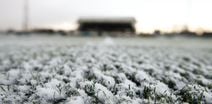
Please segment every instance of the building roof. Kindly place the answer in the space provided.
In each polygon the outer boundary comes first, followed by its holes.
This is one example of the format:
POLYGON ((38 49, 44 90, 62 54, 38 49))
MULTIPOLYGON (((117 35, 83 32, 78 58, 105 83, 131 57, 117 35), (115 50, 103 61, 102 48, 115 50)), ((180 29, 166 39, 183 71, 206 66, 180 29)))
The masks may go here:
POLYGON ((78 22, 78 23, 82 24, 80 23, 130 23, 134 24, 136 22, 135 18, 131 17, 83 17, 79 19, 78 22))

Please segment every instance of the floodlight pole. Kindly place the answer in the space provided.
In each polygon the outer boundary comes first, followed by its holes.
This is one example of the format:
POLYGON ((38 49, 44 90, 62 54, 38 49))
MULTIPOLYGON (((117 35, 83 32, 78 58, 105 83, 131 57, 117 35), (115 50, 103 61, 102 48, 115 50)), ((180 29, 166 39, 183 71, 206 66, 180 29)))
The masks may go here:
POLYGON ((28 0, 24 0, 24 9, 23 7, 24 11, 24 15, 23 28, 24 31, 28 31, 29 27, 28 28, 29 22, 29 1, 28 0))

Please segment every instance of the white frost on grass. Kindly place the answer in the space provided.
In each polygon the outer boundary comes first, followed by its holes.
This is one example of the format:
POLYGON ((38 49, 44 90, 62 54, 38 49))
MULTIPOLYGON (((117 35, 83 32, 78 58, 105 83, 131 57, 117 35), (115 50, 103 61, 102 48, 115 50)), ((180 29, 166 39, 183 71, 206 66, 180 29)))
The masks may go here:
POLYGON ((212 94, 207 92, 202 93, 204 94, 205 98, 207 104, 211 104, 212 102, 212 94))
POLYGON ((17 82, 17 79, 19 79, 20 75, 21 74, 19 69, 10 69, 12 70, 8 71, 8 73, 4 76, 1 77, 0 84, 9 85, 13 84, 17 82))
POLYGON ((83 98, 79 96, 75 97, 73 97, 70 99, 71 100, 66 103, 68 104, 85 104, 83 98))
POLYGON ((62 98, 61 94, 58 92, 58 90, 52 88, 48 88, 40 87, 41 86, 37 87, 37 95, 43 99, 48 100, 46 101, 51 100, 53 100, 62 98))
POLYGON ((150 76, 147 74, 145 74, 147 73, 141 70, 139 71, 137 71, 135 77, 136 80, 140 82, 149 81, 151 80, 151 76, 150 76))
POLYGON ((169 97, 171 93, 170 92, 170 88, 169 90, 168 86, 161 82, 157 82, 156 86, 155 84, 155 89, 156 93, 164 95, 167 94, 169 97))
POLYGON ((75 44, 73 45, 68 37, 63 41, 62 37, 56 37, 52 40, 61 40, 58 44, 49 41, 40 41, 41 38, 33 37, 24 38, 28 41, 19 43, 14 36, 13 41, 18 44, 10 45, 1 41, 0 50, 0 103, 3 104, 13 103, 18 104, 24 103, 49 104, 55 103, 68 104, 91 104, 95 103, 122 104, 131 104, 154 103, 155 101, 158 103, 174 103, 178 104, 191 102, 193 103, 199 99, 201 99, 200 103, 211 103, 212 99, 212 94, 211 83, 212 79, 211 70, 212 62, 211 47, 205 47, 204 49, 200 47, 190 47, 190 48, 162 46, 156 42, 159 46, 142 46, 138 40, 129 45, 125 38, 125 44, 118 44, 116 39, 108 38, 96 45, 94 40, 92 45, 75 44), (38 42, 33 43, 34 38, 36 38, 38 42), (201 98, 201 94, 203 94, 204 98, 201 98))
POLYGON ((100 72, 96 71, 94 72, 97 78, 97 80, 102 81, 102 83, 108 87, 109 88, 113 87, 115 84, 115 82, 113 78, 105 75, 100 72))
POLYGON ((55 88, 56 90, 57 86, 58 86, 62 83, 60 81, 56 79, 52 79, 52 80, 44 85, 48 88, 55 88))
POLYGON ((106 104, 115 104, 115 100, 116 100, 114 96, 107 88, 100 84, 96 83, 95 86, 95 90, 97 98, 102 102, 104 102, 106 104))

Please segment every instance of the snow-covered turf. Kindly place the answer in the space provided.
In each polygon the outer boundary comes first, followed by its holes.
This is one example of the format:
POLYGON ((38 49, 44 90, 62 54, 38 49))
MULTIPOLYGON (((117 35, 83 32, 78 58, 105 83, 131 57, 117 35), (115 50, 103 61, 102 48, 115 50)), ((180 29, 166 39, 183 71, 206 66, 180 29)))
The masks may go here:
POLYGON ((65 104, 134 104, 173 103, 180 104, 184 102, 195 104, 205 103, 212 104, 212 40, 208 39, 163 38, 149 39, 127 38, 85 38, 73 37, 51 36, 0 36, 0 104, 53 104, 65 104))

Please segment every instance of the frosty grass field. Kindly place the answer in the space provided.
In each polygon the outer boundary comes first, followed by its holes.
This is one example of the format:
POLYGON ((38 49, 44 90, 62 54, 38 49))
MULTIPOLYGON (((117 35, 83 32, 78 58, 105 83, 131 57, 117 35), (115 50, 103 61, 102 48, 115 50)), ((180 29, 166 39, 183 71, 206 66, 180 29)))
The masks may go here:
POLYGON ((162 38, 151 39, 135 38, 92 38, 86 37, 82 38, 78 37, 46 36, 0 36, 0 104, 72 104, 168 104, 180 104, 184 103, 197 104, 212 104, 212 40, 208 39, 162 38))

